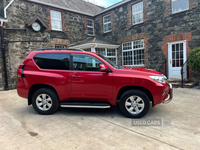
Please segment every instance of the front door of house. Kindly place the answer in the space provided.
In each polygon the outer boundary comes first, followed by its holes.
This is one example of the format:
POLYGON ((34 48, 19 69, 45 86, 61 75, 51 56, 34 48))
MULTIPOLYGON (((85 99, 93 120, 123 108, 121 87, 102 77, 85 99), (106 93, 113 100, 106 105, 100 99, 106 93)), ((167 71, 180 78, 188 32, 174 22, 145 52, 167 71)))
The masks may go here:
MULTIPOLYGON (((168 67, 169 79, 173 78, 176 79, 180 79, 181 77, 181 68, 184 63, 185 63, 186 59, 186 41, 179 41, 175 42, 170 42, 168 45, 168 67)), ((188 78, 186 76, 186 66, 188 65, 184 65, 183 70, 184 74, 183 75, 184 78, 188 78)))

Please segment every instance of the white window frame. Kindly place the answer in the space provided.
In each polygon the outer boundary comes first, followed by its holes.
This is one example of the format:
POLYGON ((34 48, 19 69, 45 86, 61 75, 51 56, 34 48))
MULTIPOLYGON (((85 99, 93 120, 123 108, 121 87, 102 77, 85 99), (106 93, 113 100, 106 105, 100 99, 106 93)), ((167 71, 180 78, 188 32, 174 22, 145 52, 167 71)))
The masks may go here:
POLYGON ((142 20, 141 22, 133 23, 133 16, 138 14, 142 13, 143 17, 142 18, 144 18, 143 11, 143 2, 143 1, 136 4, 132 5, 132 24, 135 25, 139 24, 143 22, 143 19, 142 20), (142 11, 140 11, 133 13, 133 6, 134 6, 139 4, 142 3, 142 11))
POLYGON ((111 15, 109 14, 110 15, 103 16, 103 29, 104 33, 111 32, 111 30, 105 31, 104 29, 104 25, 109 24, 111 24, 111 15), (108 16, 110 16, 110 21, 105 23, 104 22, 104 18, 108 16))
POLYGON ((172 1, 174 0, 171 0, 171 10, 172 14, 174 14, 188 10, 189 8, 189 0, 187 0, 187 3, 188 7, 185 9, 179 11, 173 12, 173 2, 172 1))
POLYGON ((62 31, 62 16, 61 12, 53 10, 50 10, 51 19, 51 29, 54 30, 58 31, 62 31), (52 20, 59 21, 61 22, 61 29, 57 29, 52 27, 52 20), (61 14, 60 15, 60 19, 58 19, 52 18, 52 15, 51 14, 54 12, 61 14))
POLYGON ((137 40, 123 43, 122 44, 122 65, 125 66, 129 66, 142 67, 144 66, 144 64, 136 65, 134 65, 134 51, 140 50, 144 50, 144 39, 140 39, 142 40, 137 40), (128 51, 132 51, 132 57, 133 65, 124 65, 124 59, 123 52, 130 52, 128 51), (137 48, 134 49, 133 47, 133 43, 137 41, 143 41, 143 47, 137 48), (130 43, 131 42, 132 46, 132 49, 127 50, 123 50, 123 44, 128 43, 130 43))
POLYGON ((92 28, 93 30, 93 34, 90 34, 86 33, 89 35, 94 36, 94 20, 87 18, 87 21, 89 20, 93 22, 93 26, 89 26, 87 22, 87 29, 88 28, 92 28))
MULTIPOLYGON (((117 61, 117 49, 113 48, 102 48, 105 49, 105 56, 103 57, 110 58, 116 58, 116 66, 118 64, 117 61), (107 49, 115 49, 115 56, 107 56, 107 49)), ((96 53, 96 48, 95 51, 96 53)), ((98 47, 97 46, 97 48, 98 48, 98 47)))

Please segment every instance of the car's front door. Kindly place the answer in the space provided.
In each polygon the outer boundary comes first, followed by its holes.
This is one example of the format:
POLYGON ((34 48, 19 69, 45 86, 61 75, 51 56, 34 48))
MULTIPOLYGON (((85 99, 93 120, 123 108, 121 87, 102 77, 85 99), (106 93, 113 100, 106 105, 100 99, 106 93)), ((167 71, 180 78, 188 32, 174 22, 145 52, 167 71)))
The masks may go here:
POLYGON ((70 76, 71 78, 71 98, 75 100, 97 100, 95 101, 102 100, 109 100, 112 98, 113 88, 113 79, 112 72, 107 73, 105 72, 100 72, 99 66, 103 63, 102 62, 93 56, 85 54, 73 54, 71 55, 72 63, 72 71, 70 76))

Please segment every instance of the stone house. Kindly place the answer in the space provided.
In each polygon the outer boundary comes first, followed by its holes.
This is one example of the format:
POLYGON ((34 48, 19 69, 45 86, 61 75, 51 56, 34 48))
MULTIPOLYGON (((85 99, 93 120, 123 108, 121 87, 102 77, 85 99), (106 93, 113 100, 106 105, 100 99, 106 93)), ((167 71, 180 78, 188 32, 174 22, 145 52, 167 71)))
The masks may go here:
MULTIPOLYGON (((0 89, 3 90, 8 85, 9 90, 15 88, 17 83, 17 77, 16 72, 18 67, 26 57, 26 52, 34 50, 38 48, 48 47, 65 48, 63 47, 80 48, 89 51, 101 53, 119 65, 141 67, 154 69, 163 73, 169 78, 181 78, 180 70, 183 64, 186 62, 189 51, 200 45, 200 0, 124 0, 109 7, 105 8, 80 0, 0 0, 0 25, 3 35, 1 39, 5 45, 1 44, 0 61, 0 89), (3 46, 5 49, 5 55, 7 82, 5 76, 4 52, 3 46)), ((184 68, 184 79, 192 79, 192 74, 185 64, 184 68)))

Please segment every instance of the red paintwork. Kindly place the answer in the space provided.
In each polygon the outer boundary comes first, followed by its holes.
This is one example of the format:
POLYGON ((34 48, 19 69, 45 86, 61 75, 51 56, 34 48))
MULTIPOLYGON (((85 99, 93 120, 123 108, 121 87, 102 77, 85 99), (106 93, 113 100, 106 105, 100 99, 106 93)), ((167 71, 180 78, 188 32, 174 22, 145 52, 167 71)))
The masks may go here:
POLYGON ((111 71, 109 72, 76 71, 70 70, 66 71, 60 70, 54 70, 40 69, 35 63, 33 59, 34 56, 39 53, 58 53, 58 51, 54 51, 33 51, 28 55, 23 64, 25 64, 24 72, 25 78, 18 78, 17 90, 20 97, 28 98, 28 94, 30 87, 36 84, 44 84, 52 86, 58 94, 59 98, 61 102, 71 100, 89 100, 104 101, 108 102, 113 105, 116 105, 117 96, 120 89, 126 86, 133 86, 145 88, 150 91, 153 97, 154 105, 158 104, 165 100, 169 91, 170 91, 170 87, 168 83, 159 83, 151 79, 148 75, 163 75, 156 71, 142 68, 126 67, 123 69, 117 69, 111 66, 111 65, 94 53, 89 52, 73 51, 59 51, 59 53, 79 53, 91 55, 102 61, 111 71), (162 92, 166 92, 164 96, 162 96, 162 92))

